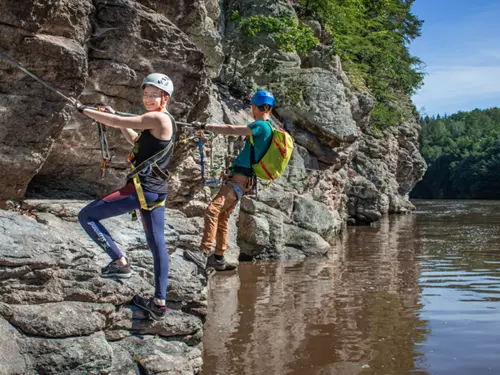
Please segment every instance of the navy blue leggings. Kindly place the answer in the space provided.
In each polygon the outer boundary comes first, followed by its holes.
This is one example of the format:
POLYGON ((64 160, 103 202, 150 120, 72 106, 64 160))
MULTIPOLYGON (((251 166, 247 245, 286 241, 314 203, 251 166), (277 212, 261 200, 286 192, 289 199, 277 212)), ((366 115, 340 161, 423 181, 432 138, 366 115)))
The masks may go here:
MULTIPOLYGON (((109 233, 100 222, 100 220, 116 216, 127 213, 132 210, 140 208, 140 203, 134 186, 131 182, 124 187, 102 198, 92 202, 83 208, 80 212, 78 218, 81 225, 86 232, 93 240, 98 245, 109 254, 112 260, 117 260, 124 256, 117 246, 109 233)), ((147 241, 149 247, 153 255, 154 263, 155 287, 155 298, 165 300, 169 267, 169 257, 166 247, 164 234, 165 216, 165 206, 161 206, 151 211, 144 210, 140 210, 147 241)), ((148 203, 165 199, 167 194, 161 194, 144 191, 145 198, 148 203)))

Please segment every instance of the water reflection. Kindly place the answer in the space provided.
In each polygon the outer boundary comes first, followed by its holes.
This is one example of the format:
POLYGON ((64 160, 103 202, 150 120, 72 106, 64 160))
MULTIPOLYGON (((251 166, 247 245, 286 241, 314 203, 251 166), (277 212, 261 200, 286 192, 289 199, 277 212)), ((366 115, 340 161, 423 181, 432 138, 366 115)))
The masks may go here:
POLYGON ((347 236, 336 244, 329 258, 295 262, 242 264, 238 275, 214 277, 210 285, 209 300, 209 318, 205 330, 205 359, 204 374, 242 374, 255 375, 284 374, 341 375, 368 374, 425 374, 421 346, 429 333, 428 324, 420 315, 421 305, 419 299, 420 257, 422 243, 416 215, 388 218, 375 227, 350 228, 347 236))
POLYGON ((500 304, 500 202, 482 201, 447 201, 427 202, 417 202, 417 226, 420 228, 423 252, 420 258, 421 270, 420 284, 422 288, 421 300, 424 305, 420 315, 427 319, 432 332, 421 349, 425 355, 427 367, 437 374, 467 375, 472 374, 500 374, 500 346, 498 337, 500 330, 500 321, 498 311, 500 304))

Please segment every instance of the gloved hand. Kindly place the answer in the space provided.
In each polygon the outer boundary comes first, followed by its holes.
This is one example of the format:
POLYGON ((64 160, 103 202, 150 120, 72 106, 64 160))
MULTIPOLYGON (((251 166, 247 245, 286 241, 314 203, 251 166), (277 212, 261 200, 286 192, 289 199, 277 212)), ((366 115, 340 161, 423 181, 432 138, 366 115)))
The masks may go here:
POLYGON ((206 126, 206 123, 198 122, 193 122, 192 124, 194 128, 194 129, 199 130, 205 130, 206 126))

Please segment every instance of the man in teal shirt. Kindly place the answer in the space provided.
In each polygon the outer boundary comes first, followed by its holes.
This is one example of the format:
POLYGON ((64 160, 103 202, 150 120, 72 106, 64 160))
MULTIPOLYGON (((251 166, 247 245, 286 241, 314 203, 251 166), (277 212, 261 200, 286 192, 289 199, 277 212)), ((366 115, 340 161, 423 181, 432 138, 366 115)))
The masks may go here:
POLYGON ((267 119, 268 120, 258 120, 248 125, 248 128, 252 131, 252 135, 254 140, 253 151, 252 150, 252 146, 249 139, 246 140, 244 147, 235 160, 231 169, 232 173, 239 173, 251 177, 254 175, 251 164, 258 162, 263 157, 270 145, 272 138, 271 120, 267 119))
POLYGON ((244 148, 237 157, 230 170, 230 175, 226 178, 217 195, 205 210, 204 219, 204 231, 200 251, 185 250, 184 256, 195 263, 203 270, 210 267, 218 271, 233 270, 238 266, 226 261, 224 254, 227 248, 229 219, 231 214, 244 194, 250 190, 255 183, 255 175, 252 168, 252 164, 258 163, 266 153, 272 141, 272 128, 274 124, 270 119, 275 100, 273 95, 269 91, 259 90, 252 97, 251 104, 252 114, 255 121, 247 126, 239 126, 224 124, 199 124, 199 129, 211 131, 217 134, 228 135, 247 136, 244 148), (215 252, 211 254, 213 243, 216 243, 215 252), (253 136, 253 146, 249 140, 253 136))

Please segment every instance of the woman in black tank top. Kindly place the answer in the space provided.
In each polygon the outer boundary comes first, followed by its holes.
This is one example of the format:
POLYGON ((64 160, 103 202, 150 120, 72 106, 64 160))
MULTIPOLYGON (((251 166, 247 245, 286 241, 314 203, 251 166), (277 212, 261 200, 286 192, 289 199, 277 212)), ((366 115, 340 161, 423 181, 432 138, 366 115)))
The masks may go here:
POLYGON ((120 128, 126 140, 134 146, 128 158, 131 168, 125 187, 91 203, 82 209, 79 215, 79 221, 85 231, 94 241, 99 246, 111 256, 111 262, 101 270, 101 277, 114 278, 129 278, 132 274, 130 262, 120 250, 100 221, 104 219, 140 209, 143 224, 148 245, 153 255, 154 263, 155 294, 153 298, 146 298, 136 295, 131 302, 150 314, 153 319, 162 319, 167 315, 166 302, 166 295, 169 265, 169 257, 165 244, 164 232, 165 220, 165 203, 168 187, 167 181, 168 175, 167 168, 173 153, 176 130, 175 120, 166 110, 166 105, 173 92, 173 84, 167 76, 155 72, 146 77, 143 82, 143 103, 147 113, 141 116, 131 117, 122 117, 115 115, 112 108, 106 106, 107 112, 99 112, 88 108, 72 97, 72 103, 78 111, 104 125, 120 128), (134 129, 140 130, 139 134, 134 129))
MULTIPOLYGON (((159 139, 152 135, 149 129, 145 129, 140 135, 132 152, 133 157, 135 157, 135 164, 138 165, 148 160, 152 156, 157 154, 168 148, 170 144, 175 138, 175 131, 171 138, 173 139, 167 141, 159 139)), ((166 194, 168 191, 168 185, 166 180, 154 173, 150 173, 147 169, 146 171, 139 173, 140 182, 144 190, 153 192, 166 194)), ((170 161, 173 151, 173 147, 170 147, 163 157, 159 159, 156 163, 162 171, 166 171, 170 161)))

